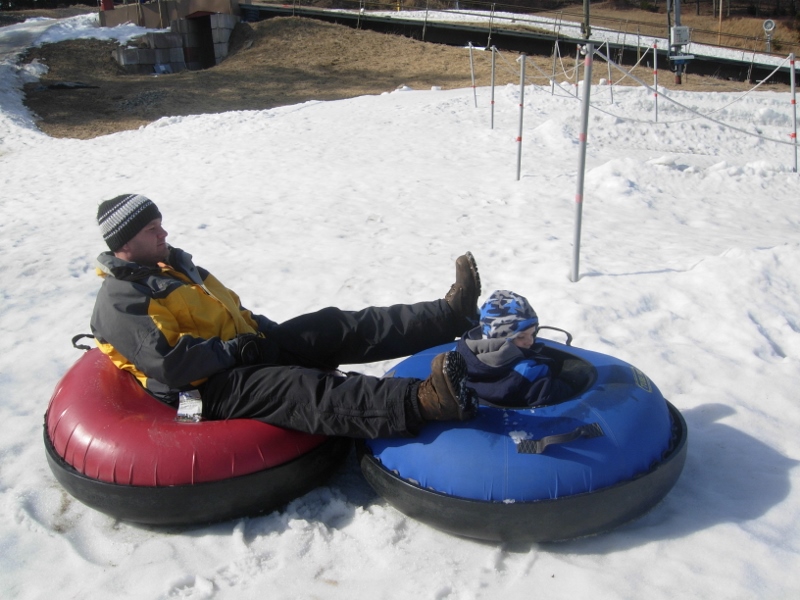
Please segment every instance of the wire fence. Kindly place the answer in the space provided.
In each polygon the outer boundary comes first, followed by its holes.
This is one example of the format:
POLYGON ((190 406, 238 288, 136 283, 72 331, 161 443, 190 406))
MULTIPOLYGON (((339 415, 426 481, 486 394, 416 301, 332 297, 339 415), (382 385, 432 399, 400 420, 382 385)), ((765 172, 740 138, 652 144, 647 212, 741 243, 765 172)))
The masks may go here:
MULTIPOLYGON (((613 106, 613 88, 620 85, 625 79, 630 79, 643 88, 691 114, 691 117, 666 121, 634 119, 622 114, 614 113, 596 102, 592 102, 592 108, 622 121, 667 125, 691 121, 699 118, 708 120, 730 129, 771 142, 797 147, 796 131, 789 134, 792 141, 770 138, 720 121, 712 116, 741 101, 764 85, 769 83, 775 74, 788 63, 794 65, 794 56, 790 55, 784 58, 769 75, 732 100, 708 113, 702 113, 683 104, 671 96, 665 88, 652 86, 636 76, 633 72, 648 56, 651 51, 655 57, 656 47, 644 52, 633 67, 625 68, 611 58, 608 49, 603 53, 604 44, 594 50, 594 55, 600 58, 611 68, 620 73, 618 80, 609 79, 601 82, 594 94, 607 92, 611 97, 611 102, 613 106)), ((550 73, 545 73, 535 62, 528 62, 539 75, 533 76, 525 74, 525 84, 542 91, 545 86, 537 82, 546 82, 552 95, 579 100, 578 88, 580 83, 578 79, 579 75, 580 59, 576 57, 574 66, 566 66, 559 50, 560 46, 557 41, 554 45, 554 70, 550 73), (558 76, 571 83, 572 90, 555 84, 558 76), (555 69, 556 65, 560 66, 560 70, 555 69)), ((515 74, 519 69, 511 64, 504 54, 493 49, 501 59, 501 64, 508 74, 515 74)), ((792 110, 796 110, 796 99, 790 102, 792 110)), ((796 96, 796 91, 792 89, 792 96, 796 96)), ((473 77, 473 89, 475 85, 473 77)))
MULTIPOLYGON (((793 153, 793 173, 798 174, 798 157, 796 91, 796 67, 794 53, 787 56, 769 76, 724 105, 704 113, 681 102, 658 85, 657 46, 653 46, 654 81, 652 86, 612 59, 606 43, 597 48, 591 43, 579 48, 576 54, 574 66, 569 67, 565 65, 556 41, 553 51, 552 73, 545 73, 537 64, 531 62, 538 74, 530 78, 526 72, 528 58, 524 53, 518 57, 520 79, 519 100, 519 132, 515 139, 517 146, 517 181, 521 178, 522 160, 522 146, 525 90, 526 86, 535 90, 545 90, 535 82, 547 79, 551 94, 581 101, 580 131, 578 135, 579 151, 577 174, 577 190, 575 196, 575 222, 572 266, 570 278, 574 283, 580 279, 579 269, 583 198, 589 118, 590 111, 597 111, 612 117, 617 121, 664 127, 697 119, 707 120, 725 129, 767 142, 790 146, 793 153), (788 62, 790 66, 791 80, 790 100, 787 104, 791 114, 792 128, 788 135, 789 141, 764 135, 760 132, 751 130, 722 121, 716 115, 735 104, 741 102, 776 74, 788 62), (612 68, 621 74, 617 82, 630 78, 640 86, 653 94, 654 114, 653 120, 636 119, 608 108, 609 104, 601 106, 596 98, 592 99, 592 93, 608 91, 611 97, 609 105, 614 106, 613 95, 614 82, 610 76, 605 85, 592 85, 592 67, 596 56, 605 62, 610 73, 612 68), (690 116, 682 120, 659 121, 657 105, 659 96, 690 116), (563 77, 570 82, 573 90, 555 85, 556 77, 563 77), (583 55, 584 81, 580 82, 580 68, 583 55)), ((495 92, 494 88, 496 55, 500 55, 503 68, 514 71, 513 65, 492 45, 491 49, 492 71, 491 109, 492 113, 491 122, 494 129, 495 92)), ((470 65, 474 94, 476 89, 472 45, 470 45, 470 65)))

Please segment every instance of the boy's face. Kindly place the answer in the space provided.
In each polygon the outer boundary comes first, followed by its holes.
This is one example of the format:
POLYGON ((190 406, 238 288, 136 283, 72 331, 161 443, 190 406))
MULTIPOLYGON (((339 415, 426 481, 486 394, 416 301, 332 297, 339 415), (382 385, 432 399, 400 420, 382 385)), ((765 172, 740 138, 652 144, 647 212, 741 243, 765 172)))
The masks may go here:
POLYGON ((536 325, 525 330, 512 339, 512 343, 518 347, 528 349, 534 344, 536 336, 537 329, 536 325))

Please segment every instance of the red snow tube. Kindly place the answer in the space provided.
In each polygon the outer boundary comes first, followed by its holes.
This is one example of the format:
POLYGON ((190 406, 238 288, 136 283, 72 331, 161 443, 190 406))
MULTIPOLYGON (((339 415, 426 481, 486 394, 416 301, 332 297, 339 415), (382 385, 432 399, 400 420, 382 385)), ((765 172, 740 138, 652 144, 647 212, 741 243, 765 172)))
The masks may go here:
POLYGON ((350 441, 290 431, 253 420, 205 421, 198 423, 182 423, 175 421, 175 410, 150 396, 129 373, 120 370, 96 348, 79 359, 58 383, 45 416, 44 441, 51 470, 62 485, 78 500, 118 519, 152 525, 183 525, 205 523, 271 511, 322 483, 350 449, 350 441))

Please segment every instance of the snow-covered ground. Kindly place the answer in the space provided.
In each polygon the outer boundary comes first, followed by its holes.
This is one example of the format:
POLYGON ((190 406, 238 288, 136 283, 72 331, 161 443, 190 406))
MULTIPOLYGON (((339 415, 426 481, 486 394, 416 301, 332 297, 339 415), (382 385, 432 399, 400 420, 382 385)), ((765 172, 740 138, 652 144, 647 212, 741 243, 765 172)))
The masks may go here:
MULTIPOLYGON (((0 535, 0 598, 79 598, 450 598, 743 599, 795 599, 800 588, 800 432, 800 183, 791 146, 757 137, 789 141, 793 119, 789 93, 722 94, 670 92, 670 97, 737 129, 703 119, 662 99, 654 125, 652 92, 634 88, 592 90, 596 106, 590 116, 580 281, 570 282, 580 107, 563 89, 526 89, 521 179, 516 179, 519 90, 514 85, 496 90, 495 129, 489 127, 489 88, 479 88, 476 109, 471 89, 400 91, 333 102, 310 102, 276 109, 162 119, 144 128, 88 140, 52 139, 40 133, 20 101, 20 70, 7 58, 0 70, 0 535), (80 354, 69 345, 72 335, 86 331, 98 283, 93 260, 104 248, 94 220, 98 202, 123 192, 142 192, 158 202, 172 241, 240 293, 247 306, 278 320, 331 304, 345 308, 442 297, 453 278, 453 258, 470 248, 480 264, 485 294, 502 287, 527 295, 544 322, 571 330, 576 345, 620 357, 645 371, 686 418, 690 431, 687 465, 674 490, 647 516, 607 534, 565 543, 508 547, 455 538, 406 518, 373 493, 352 458, 329 483, 269 515, 187 530, 150 530, 115 521, 71 499, 48 470, 41 438, 43 414, 55 384, 80 354)), ((30 40, 100 34, 89 18, 76 18, 43 31, 41 22, 29 22, 30 40)), ((390 362, 359 367, 370 374, 384 373, 390 362)))

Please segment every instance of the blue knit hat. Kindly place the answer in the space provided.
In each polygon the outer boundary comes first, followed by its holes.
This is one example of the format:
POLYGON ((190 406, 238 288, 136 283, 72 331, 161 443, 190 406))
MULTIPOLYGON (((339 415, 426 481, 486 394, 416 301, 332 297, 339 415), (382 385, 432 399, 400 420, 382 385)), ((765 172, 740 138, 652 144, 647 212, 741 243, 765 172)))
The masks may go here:
POLYGON ((505 290, 495 290, 480 309, 480 321, 483 333, 486 338, 511 338, 532 327, 538 325, 539 321, 538 317, 526 298, 511 291, 505 290))

